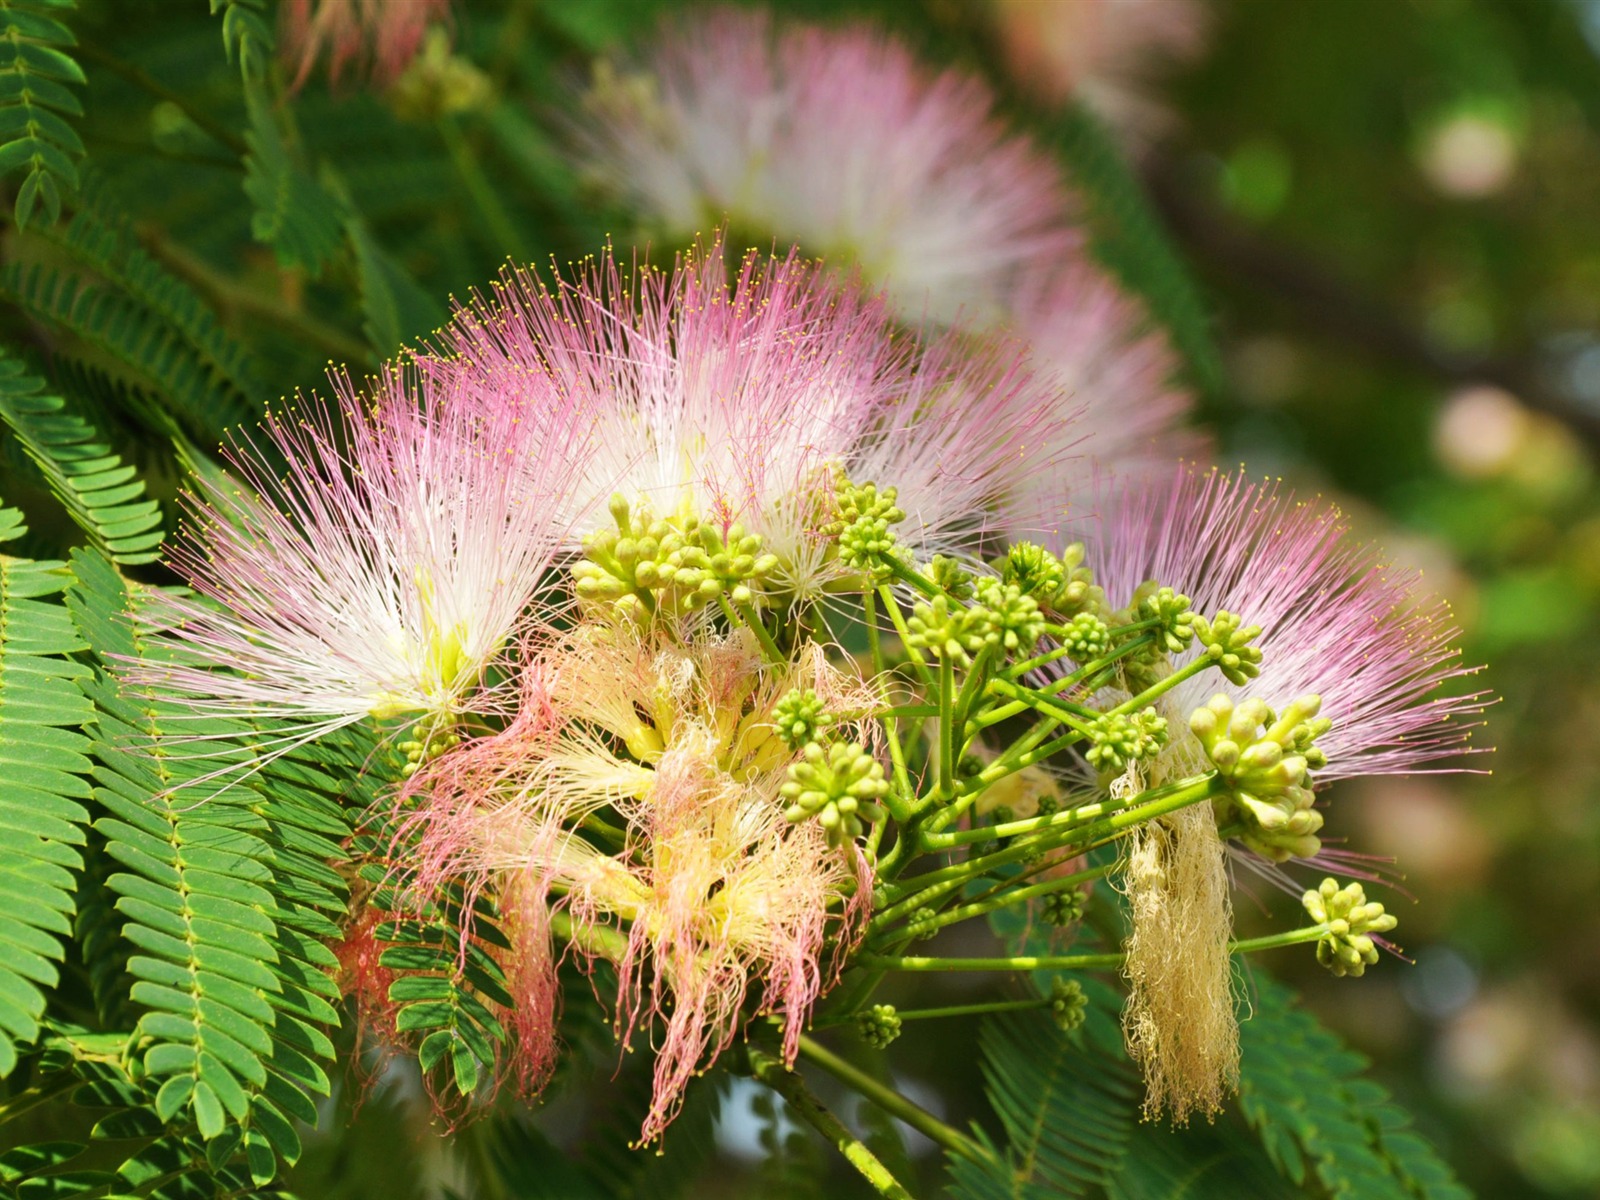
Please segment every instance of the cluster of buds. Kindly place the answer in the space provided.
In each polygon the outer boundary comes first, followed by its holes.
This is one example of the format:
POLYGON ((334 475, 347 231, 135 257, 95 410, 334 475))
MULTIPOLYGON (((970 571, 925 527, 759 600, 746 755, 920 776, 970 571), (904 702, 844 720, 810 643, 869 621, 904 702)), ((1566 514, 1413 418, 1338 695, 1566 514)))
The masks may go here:
POLYGON ((1119 669, 1129 690, 1135 694, 1150 689, 1171 673, 1170 655, 1179 653, 1193 640, 1196 615, 1191 611, 1189 598, 1153 580, 1148 580, 1136 589, 1128 606, 1115 616, 1119 624, 1131 626, 1154 622, 1154 639, 1138 651, 1123 658, 1119 669))
POLYGON ((1087 906, 1088 894, 1085 889, 1079 887, 1046 894, 1041 900, 1040 915, 1047 924, 1058 927, 1062 927, 1073 924, 1082 919, 1087 906))
POLYGON ((926 571, 927 576, 942 592, 953 600, 964 602, 971 600, 975 593, 975 576, 957 560, 943 555, 935 555, 928 565, 926 571))
POLYGON ((922 651, 936 658, 945 659, 960 667, 969 666, 973 657, 991 645, 998 644, 1001 636, 990 613, 982 607, 965 607, 951 602, 941 595, 926 603, 916 604, 907 623, 907 648, 922 651))
POLYGON ((1362 976, 1367 966, 1377 962, 1378 951, 1372 934, 1388 932, 1396 927, 1397 919, 1386 911, 1381 903, 1367 900, 1360 882, 1353 882, 1341 888, 1335 878, 1324 878, 1319 888, 1303 893, 1302 903, 1311 918, 1326 928, 1316 945, 1318 962, 1338 976, 1362 976))
POLYGON ((1071 1032, 1081 1026, 1086 1018, 1088 1001, 1081 984, 1074 980, 1064 980, 1058 977, 1052 985, 1050 1000, 1051 1014, 1057 1026, 1064 1032, 1071 1032))
POLYGON ((754 603, 760 583, 779 566, 777 556, 762 552, 762 539, 734 522, 724 530, 683 510, 670 519, 657 518, 647 505, 632 506, 619 494, 609 504, 617 530, 596 532, 585 539, 584 558, 573 567, 578 598, 589 603, 609 604, 631 616, 660 609, 685 613, 724 597, 739 605, 754 603))
POLYGON ((1236 686, 1242 686, 1258 674, 1262 655, 1259 649, 1250 645, 1263 631, 1260 625, 1243 626, 1241 617, 1221 609, 1210 621, 1198 614, 1191 615, 1190 627, 1203 654, 1236 686))
POLYGON ((1088 738, 1090 745, 1085 756, 1090 765, 1103 774, 1121 774, 1133 762, 1153 757, 1168 741, 1168 722, 1151 706, 1141 711, 1133 714, 1110 713, 1101 715, 1089 726, 1088 738))
POLYGON ((1082 663, 1090 662, 1104 655, 1111 645, 1111 628, 1094 613, 1082 612, 1073 617, 1067 624, 1059 641, 1075 662, 1082 663))
POLYGON ((396 749, 405 755, 405 762, 401 769, 404 777, 409 778, 425 765, 460 744, 461 738, 453 721, 443 716, 430 716, 417 723, 411 731, 409 739, 396 743, 396 749))
POLYGON ((854 484, 841 472, 836 475, 833 499, 835 518, 820 531, 836 540, 840 562, 873 584, 887 583, 904 558, 892 526, 904 520, 906 515, 897 505, 897 489, 891 486, 880 491, 874 483, 854 484))
POLYGON ((1082 543, 1072 543, 1058 556, 1033 542, 1018 542, 1012 546, 1005 557, 996 563, 1003 581, 1017 586, 1042 608, 1058 615, 1069 618, 1083 612, 1101 614, 1106 611, 1104 592, 1094 584, 1092 571, 1082 566, 1086 552, 1082 543))
POLYGON ((883 820, 884 811, 879 802, 889 789, 881 764, 857 742, 826 743, 814 740, 806 743, 802 760, 788 767, 788 780, 780 787, 780 795, 789 803, 784 813, 789 821, 797 823, 814 816, 821 822, 831 845, 841 846, 861 836, 867 823, 883 820))
POLYGON ((777 701, 772 710, 772 722, 778 736, 791 750, 795 750, 815 740, 819 732, 833 723, 833 715, 826 710, 825 703, 814 689, 792 689, 777 701))
POLYGON ((1326 757, 1313 741, 1331 728, 1331 722, 1318 716, 1321 698, 1313 694, 1293 701, 1279 716, 1261 699, 1248 699, 1236 706, 1228 696, 1219 694, 1191 715, 1190 727, 1229 789, 1223 821, 1242 819, 1247 827, 1241 838, 1245 845, 1273 862, 1281 862, 1293 857, 1312 857, 1320 851, 1321 814, 1314 809, 1309 772, 1326 764, 1326 757))
POLYGON ((865 1042, 878 1049, 885 1049, 897 1039, 901 1031, 902 1022, 894 1005, 878 1004, 859 1013, 856 1018, 858 1031, 865 1042))
POLYGON ((977 582, 976 591, 977 602, 988 612, 993 628, 991 642, 1008 654, 1030 652, 1044 634, 1046 622, 1037 602, 1017 585, 988 577, 977 582))

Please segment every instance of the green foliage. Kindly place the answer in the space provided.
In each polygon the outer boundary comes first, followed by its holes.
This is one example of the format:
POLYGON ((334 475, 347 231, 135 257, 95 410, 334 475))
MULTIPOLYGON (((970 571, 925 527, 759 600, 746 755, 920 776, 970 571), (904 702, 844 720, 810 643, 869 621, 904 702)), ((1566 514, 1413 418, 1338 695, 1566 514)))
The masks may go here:
POLYGON ((77 44, 72 31, 54 16, 74 8, 77 0, 0 0, 0 176, 22 175, 14 209, 17 226, 24 229, 39 215, 48 224, 58 220, 63 199, 77 189, 79 182, 77 162, 86 152, 81 138, 64 116, 83 116, 81 101, 68 84, 85 84, 83 71, 67 50, 77 44))
POLYGON ((209 0, 212 15, 221 14, 223 42, 229 61, 237 65, 245 81, 259 80, 266 73, 275 42, 264 0, 209 0))
POLYGON ((1107 1200, 1234 1200, 1244 1196, 1254 1200, 1293 1200, 1305 1194, 1280 1177, 1247 1131, 1237 1126, 1236 1119, 1226 1117, 1217 1122, 1178 1129, 1146 1122, 1136 1127, 1118 1173, 1105 1192, 1107 1200))
POLYGON ((292 151, 269 100, 260 86, 247 82, 246 97, 251 122, 245 136, 250 152, 246 161, 245 192, 255 208, 250 228, 255 239, 272 247, 281 266, 301 268, 317 277, 331 257, 340 250, 344 236, 344 210, 292 151))
POLYGON ((1331 1196, 1365 1200, 1463 1200, 1470 1195, 1426 1143, 1409 1130, 1410 1120, 1380 1085, 1361 1077, 1368 1063, 1302 1009, 1284 987, 1257 971, 1252 978, 1257 993, 1252 1017, 1241 1025, 1240 1106, 1282 1174, 1298 1186, 1318 1186, 1331 1196))
MULTIPOLYGON (((152 1112, 160 1123, 192 1121, 213 1169, 241 1154, 249 1178, 261 1185, 275 1177, 278 1157, 293 1162, 301 1148, 294 1121, 316 1122, 313 1097, 330 1091, 324 1066, 335 1054, 327 1030, 338 1024, 335 959, 324 943, 335 938, 346 903, 343 882, 332 868, 350 831, 334 798, 348 787, 341 764, 348 751, 336 745, 261 762, 258 744, 284 731, 261 731, 240 720, 197 717, 149 688, 123 684, 102 666, 84 687, 97 709, 94 830, 105 840, 105 855, 124 868, 105 879, 133 952, 125 964, 138 1017, 139 1066, 154 1090, 152 1112)), ((80 630, 102 658, 154 665, 135 625, 120 616, 130 606, 128 590, 102 555, 76 552, 68 604, 80 630)))
MULTIPOLYGON (((58 984, 64 937, 70 934, 76 900, 74 872, 83 866, 79 848, 86 840, 89 739, 83 731, 95 714, 77 686, 87 671, 71 657, 84 646, 63 608, 52 600, 70 581, 61 563, 27 561, 0 554, 0 1076, 9 1075, 18 1063, 18 1049, 38 1040, 48 990, 58 984)), ((0 544, 22 533, 20 517, 14 510, 0 509, 0 544)))
POLYGON ((1137 1080, 1128 1066, 1075 1036, 1063 1034, 1046 1012, 1024 1011, 986 1017, 979 1038, 986 1094, 1006 1134, 1004 1155, 990 1164, 952 1159, 953 1195, 968 1200, 1007 1197, 1017 1200, 1058 1196, 1085 1196, 1109 1183, 1127 1149, 1137 1111, 1137 1080))
POLYGON ((28 372, 25 365, 0 346, 0 415, 27 455, 41 471, 51 491, 94 546, 118 563, 135 564, 154 560, 165 532, 159 502, 148 498, 136 467, 125 463, 96 427, 65 398, 49 393, 43 380, 28 372))

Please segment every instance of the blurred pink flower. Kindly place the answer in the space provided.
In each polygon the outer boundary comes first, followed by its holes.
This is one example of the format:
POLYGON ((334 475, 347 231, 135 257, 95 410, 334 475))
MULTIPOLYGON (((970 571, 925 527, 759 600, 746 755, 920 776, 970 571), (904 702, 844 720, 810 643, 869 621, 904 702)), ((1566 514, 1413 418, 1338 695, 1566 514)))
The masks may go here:
POLYGON ((900 43, 866 27, 827 28, 775 23, 765 12, 715 9, 665 21, 639 62, 603 68, 588 99, 583 136, 595 175, 668 233, 685 238, 728 221, 739 234, 791 243, 838 263, 859 263, 872 286, 886 286, 899 315, 911 321, 996 320, 1003 314, 1012 282, 1026 266, 1076 253, 1082 240, 1072 221, 1076 205, 1054 161, 997 119, 993 97, 981 82, 957 71, 931 71, 900 43))
POLYGON ((1160 101, 1151 95, 1153 77, 1165 66, 1199 56, 1204 47, 1208 18, 1201 0, 994 0, 1001 42, 1014 71, 1024 84, 1054 102, 1075 95, 1123 133, 1139 138, 1158 131, 1169 119, 1160 101))
POLYGON ((429 26, 448 17, 451 0, 283 0, 280 10, 282 53, 286 67, 293 73, 293 87, 302 86, 319 60, 326 56, 330 81, 336 82, 348 67, 367 74, 382 87, 394 82, 416 56, 429 26))

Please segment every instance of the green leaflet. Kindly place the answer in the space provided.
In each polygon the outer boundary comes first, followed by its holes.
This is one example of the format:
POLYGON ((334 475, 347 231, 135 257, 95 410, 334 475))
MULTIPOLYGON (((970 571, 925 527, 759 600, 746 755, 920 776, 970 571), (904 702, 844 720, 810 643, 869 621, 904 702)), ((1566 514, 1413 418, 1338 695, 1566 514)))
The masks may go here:
MULTIPOLYGON (((87 810, 90 740, 81 730, 95 718, 78 685, 88 671, 71 657, 84 643, 55 598, 70 581, 63 564, 16 559, 0 554, 0 1076, 8 1075, 17 1065, 18 1050, 37 1041, 48 990, 55 986, 76 905, 75 871, 81 868, 87 810)), ((20 516, 14 510, 0 509, 0 544, 23 533, 20 516)))
POLYGON ((83 116, 82 104, 72 86, 85 84, 84 73, 67 50, 76 45, 76 37, 56 16, 75 7, 75 0, 0 0, 0 176, 22 175, 14 210, 17 226, 24 229, 38 216, 48 225, 59 219, 62 201, 79 186, 78 163, 86 152, 83 142, 66 118, 83 116))
POLYGON ((1368 1063, 1296 1003, 1288 990, 1257 969, 1250 977, 1256 994, 1253 1015, 1241 1022, 1240 1106, 1282 1174, 1296 1185, 1318 1185, 1330 1195, 1360 1200, 1461 1200, 1470 1196, 1426 1142, 1409 1130, 1410 1118, 1394 1104, 1386 1089, 1361 1076, 1368 1063))
POLYGON ((245 192, 255 208, 250 229, 256 240, 272 247, 281 266, 302 268, 314 276, 320 275, 327 262, 340 250, 344 236, 344 207, 292 156, 270 102, 260 86, 247 80, 245 92, 251 122, 245 136, 251 152, 246 161, 245 192))
POLYGON ((63 397, 49 393, 43 380, 27 371, 26 365, 0 346, 0 416, 43 475, 51 491, 93 545, 117 563, 134 564, 154 561, 165 532, 160 503, 148 497, 136 467, 125 463, 91 421, 63 397))
MULTIPOLYGON (((123 921, 121 936, 132 948, 126 964, 145 1048, 141 1063, 152 1093, 142 1099, 163 1123, 179 1117, 194 1124, 214 1171, 241 1157, 252 1180, 264 1184, 302 1149, 293 1120, 316 1122, 315 1096, 328 1094, 334 1046, 328 1032, 338 1026, 336 960, 325 943, 336 938, 347 903, 344 881, 332 867, 350 830, 338 798, 353 792, 358 807, 368 799, 356 777, 364 751, 334 741, 261 765, 254 743, 273 734, 239 720, 199 718, 151 688, 129 689, 102 667, 85 687, 99 709, 94 798, 101 812, 94 825, 116 867, 105 881, 123 921), (220 778, 206 778, 222 767, 235 768, 220 778)), ((129 591, 102 555, 76 552, 69 606, 86 639, 105 660, 146 659, 154 652, 125 618, 129 591)))

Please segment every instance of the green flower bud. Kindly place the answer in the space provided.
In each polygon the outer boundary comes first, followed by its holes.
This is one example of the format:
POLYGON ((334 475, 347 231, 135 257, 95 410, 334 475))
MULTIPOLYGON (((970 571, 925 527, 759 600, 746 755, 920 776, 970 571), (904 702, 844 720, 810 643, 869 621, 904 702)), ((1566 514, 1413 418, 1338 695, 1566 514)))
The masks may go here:
POLYGON ((884 810, 878 802, 890 790, 881 765, 857 743, 836 742, 829 745, 813 740, 805 746, 803 760, 788 767, 788 779, 780 788, 780 795, 789 802, 785 814, 788 820, 797 823, 815 815, 823 826, 830 845, 840 846, 861 836, 867 823, 883 820, 884 810))
POLYGON ((1088 762, 1103 774, 1121 774, 1131 762, 1153 757, 1168 741, 1168 723, 1151 706, 1135 714, 1103 714, 1092 723, 1089 730, 1090 748, 1084 753, 1088 762))
POLYGON ((1168 653, 1177 653, 1186 647, 1193 638, 1195 615, 1190 608, 1189 597, 1176 593, 1171 587, 1155 587, 1145 595, 1133 613, 1133 622, 1153 619, 1158 621, 1159 643, 1168 653))
POLYGON ((1190 726, 1210 760, 1229 787, 1229 795, 1220 805, 1219 816, 1225 824, 1241 819, 1247 827, 1240 841, 1273 862, 1281 862, 1293 857, 1313 857, 1319 852, 1322 817, 1316 810, 1309 772, 1312 762, 1323 765, 1326 757, 1312 742, 1331 728, 1331 722, 1317 716, 1321 698, 1310 694, 1291 703, 1280 717, 1261 699, 1249 699, 1237 705, 1220 693, 1190 716, 1190 726))
POLYGON ((990 644, 997 638, 999 647, 1007 654, 1029 653, 1044 635, 1046 622, 1036 601, 1015 584, 1007 584, 992 578, 984 578, 977 583, 976 592, 979 603, 989 612, 994 628, 990 644))
POLYGON ((943 592, 953 600, 964 602, 970 600, 974 594, 975 576, 955 559, 940 555, 933 558, 925 573, 943 592))
POLYGON ((902 1022, 894 1005, 878 1004, 857 1014, 857 1026, 862 1039, 870 1045, 879 1049, 885 1049, 900 1036, 902 1022))
POLYGON ((1087 1015, 1087 997, 1080 983, 1075 980, 1064 980, 1058 977, 1053 983, 1050 1000, 1051 1013, 1058 1027, 1064 1032, 1072 1032, 1082 1025, 1087 1015))
POLYGON ((827 712, 823 701, 814 690, 792 689, 775 703, 772 714, 773 724, 781 740, 792 750, 814 740, 819 731, 832 723, 833 715, 827 712))
POLYGON ((941 659, 947 658, 957 666, 970 666, 971 658, 989 645, 998 643, 1002 636, 988 610, 980 607, 968 608, 952 607, 948 599, 943 595, 935 597, 930 603, 917 603, 907 623, 907 645, 941 659))
POLYGON ((1106 623, 1092 613, 1084 612, 1073 617, 1066 627, 1066 632, 1062 638, 1062 643, 1074 660, 1080 663, 1088 662, 1103 656, 1109 648, 1111 632, 1106 623))
POLYGON ((925 940, 932 937, 938 931, 937 914, 932 908, 924 906, 916 909, 907 925, 907 931, 914 940, 925 940))
POLYGON ((896 506, 897 488, 889 487, 880 491, 874 483, 855 485, 841 471, 835 475, 834 501, 835 519, 822 528, 823 534, 836 540, 840 559, 847 567, 865 576, 874 584, 885 582, 893 576, 895 564, 904 560, 904 553, 891 526, 905 520, 905 512, 896 506))
POLYGON ((1397 919, 1386 911, 1381 903, 1367 900, 1361 883, 1352 882, 1341 889, 1336 879, 1327 876, 1316 890, 1309 890, 1302 896, 1302 904, 1313 920, 1328 927, 1317 943, 1317 957, 1320 964, 1339 976, 1362 976, 1367 966, 1377 962, 1378 950, 1371 934, 1388 932, 1396 927, 1397 919))
POLYGON ((1248 644, 1262 633, 1262 628, 1256 625, 1242 626, 1240 617, 1223 610, 1210 620, 1198 614, 1193 614, 1191 624, 1193 633, 1203 654, 1210 658, 1226 678, 1237 686, 1242 686, 1258 674, 1262 656, 1260 650, 1248 644))
POLYGON ((1046 894, 1041 901, 1040 912, 1042 919, 1050 925, 1059 927, 1069 925, 1081 920, 1087 905, 1088 896, 1086 891, 1080 887, 1046 894))
POLYGON ((1068 582, 1068 570, 1060 559, 1043 547, 1031 542, 1019 542, 1010 547, 1006 555, 994 563, 1003 583, 1017 587, 1042 607, 1049 607, 1068 582))

